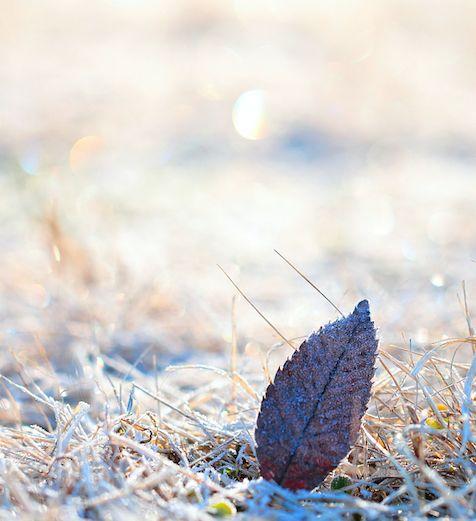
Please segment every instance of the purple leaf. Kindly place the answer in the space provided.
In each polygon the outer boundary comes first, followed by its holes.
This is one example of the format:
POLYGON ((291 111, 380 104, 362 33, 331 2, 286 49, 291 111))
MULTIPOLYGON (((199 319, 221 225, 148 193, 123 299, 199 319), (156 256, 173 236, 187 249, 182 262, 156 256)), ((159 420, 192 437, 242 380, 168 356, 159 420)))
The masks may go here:
POLYGON ((274 383, 270 384, 262 401, 255 434, 258 459, 263 477, 290 489, 312 489, 322 482, 347 454, 357 438, 362 418, 369 401, 378 341, 373 323, 370 318, 368 301, 364 300, 358 304, 352 314, 330 324, 311 334, 308 338, 276 374, 274 383))

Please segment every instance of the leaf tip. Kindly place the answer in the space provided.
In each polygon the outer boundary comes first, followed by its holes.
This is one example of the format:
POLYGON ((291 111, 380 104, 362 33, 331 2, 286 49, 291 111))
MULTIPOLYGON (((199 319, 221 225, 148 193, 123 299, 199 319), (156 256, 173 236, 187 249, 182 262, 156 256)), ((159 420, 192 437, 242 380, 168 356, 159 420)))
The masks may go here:
POLYGON ((370 315, 369 301, 365 299, 363 300, 357 304, 354 310, 354 314, 370 315))

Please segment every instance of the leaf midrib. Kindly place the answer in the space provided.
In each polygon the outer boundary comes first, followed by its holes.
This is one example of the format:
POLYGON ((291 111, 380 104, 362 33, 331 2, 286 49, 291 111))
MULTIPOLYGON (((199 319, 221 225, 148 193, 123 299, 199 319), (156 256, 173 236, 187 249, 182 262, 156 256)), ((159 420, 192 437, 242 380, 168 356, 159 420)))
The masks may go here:
POLYGON ((279 479, 276 479, 277 484, 281 484, 284 479, 289 468, 301 444, 307 430, 316 414, 322 399, 333 378, 337 371, 338 366, 345 354, 351 342, 355 332, 359 325, 358 321, 352 329, 349 340, 347 342, 341 354, 338 358, 320 395, 316 401, 316 403, 304 427, 298 440, 289 456, 283 471, 282 472, 279 479))

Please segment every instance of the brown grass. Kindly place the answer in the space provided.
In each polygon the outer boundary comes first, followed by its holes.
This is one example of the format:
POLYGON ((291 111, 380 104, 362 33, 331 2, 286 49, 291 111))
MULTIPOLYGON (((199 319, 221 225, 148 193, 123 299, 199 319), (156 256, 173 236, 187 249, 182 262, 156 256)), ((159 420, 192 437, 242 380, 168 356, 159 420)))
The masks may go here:
MULTIPOLYGON (((458 362, 453 358, 457 350, 474 348, 474 337, 443 340, 421 349, 392 345, 381 345, 374 395, 357 444, 332 476, 346 474, 353 484, 340 492, 330 490, 331 475, 323 486, 313 492, 292 493, 260 478, 254 449, 253 430, 260 395, 267 381, 256 363, 253 369, 234 348, 229 369, 200 364, 172 367, 146 374, 124 360, 97 356, 84 367, 91 404, 80 401, 73 406, 43 392, 20 363, 18 376, 2 377, 2 414, 5 424, 0 430, 2 515, 13 514, 26 519, 77 517, 97 518, 206 519, 217 514, 213 506, 219 503, 255 518, 303 518, 315 515, 345 520, 351 514, 362 518, 471 517, 474 513, 475 465, 473 383, 476 372, 476 357, 469 362, 458 362), (28 424, 28 411, 36 412, 42 426, 28 424)), ((57 377, 46 364, 43 385, 57 377)))

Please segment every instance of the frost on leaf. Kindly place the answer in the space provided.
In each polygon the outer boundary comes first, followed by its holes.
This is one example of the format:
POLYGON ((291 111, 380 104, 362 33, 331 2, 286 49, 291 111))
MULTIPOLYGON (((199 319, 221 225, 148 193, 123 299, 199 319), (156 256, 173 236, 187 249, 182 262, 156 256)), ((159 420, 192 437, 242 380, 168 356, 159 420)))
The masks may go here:
POLYGON ((262 401, 255 434, 258 459, 263 477, 291 489, 312 489, 322 482, 347 454, 356 440, 370 395, 378 342, 375 329, 370 317, 368 301, 364 300, 357 305, 352 314, 327 325, 310 335, 277 373, 273 383, 269 385, 262 401))

